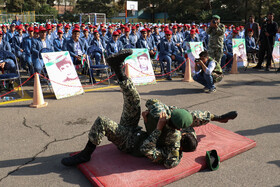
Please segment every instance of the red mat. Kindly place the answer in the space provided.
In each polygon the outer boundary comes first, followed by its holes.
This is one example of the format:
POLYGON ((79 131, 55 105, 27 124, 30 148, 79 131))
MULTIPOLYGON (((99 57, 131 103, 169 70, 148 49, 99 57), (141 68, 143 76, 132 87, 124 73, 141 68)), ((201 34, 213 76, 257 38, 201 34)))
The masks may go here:
POLYGON ((256 146, 256 142, 250 139, 212 124, 208 124, 200 127, 195 128, 199 142, 196 152, 184 153, 181 162, 177 167, 170 169, 165 169, 164 166, 155 164, 148 159, 135 157, 121 152, 112 144, 98 147, 92 155, 91 161, 87 163, 79 165, 78 167, 95 186, 121 187, 154 186, 162 186, 178 180, 206 168, 205 155, 208 150, 216 149, 221 160, 223 161, 248 150, 256 146))

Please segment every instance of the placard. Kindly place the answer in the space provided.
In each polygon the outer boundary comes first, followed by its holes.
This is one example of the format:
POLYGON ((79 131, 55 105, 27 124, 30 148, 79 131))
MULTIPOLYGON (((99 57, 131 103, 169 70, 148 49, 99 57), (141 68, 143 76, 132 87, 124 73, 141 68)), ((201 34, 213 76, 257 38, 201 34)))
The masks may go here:
POLYGON ((245 39, 239 39, 233 38, 232 41, 233 51, 233 55, 236 54, 237 56, 237 65, 238 67, 242 67, 247 66, 247 57, 246 50, 245 39))
POLYGON ((57 99, 60 99, 77 95, 84 93, 82 86, 74 66, 71 58, 68 51, 63 51, 59 52, 42 53, 42 57, 54 92, 57 99))
POLYGON ((275 41, 273 51, 272 53, 273 59, 275 63, 279 63, 280 61, 280 42, 279 41, 275 41))
POLYGON ((203 51, 204 51, 203 45, 202 42, 184 42, 183 45, 183 49, 184 47, 186 54, 187 52, 188 57, 190 60, 191 72, 194 73, 195 73, 195 59, 199 58, 199 54, 203 51))
POLYGON ((128 66, 129 76, 132 80, 132 82, 136 85, 138 85, 155 84, 156 82, 155 76, 151 62, 149 53, 147 49, 141 48, 143 49, 131 49, 133 50, 133 54, 125 59, 125 64, 129 64, 128 66))

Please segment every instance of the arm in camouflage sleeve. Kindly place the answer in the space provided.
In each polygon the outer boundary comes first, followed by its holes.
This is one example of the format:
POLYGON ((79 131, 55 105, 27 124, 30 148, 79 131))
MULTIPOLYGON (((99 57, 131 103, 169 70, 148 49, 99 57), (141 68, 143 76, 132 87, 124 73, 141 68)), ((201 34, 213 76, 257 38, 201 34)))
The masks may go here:
POLYGON ((225 26, 222 24, 221 24, 216 28, 216 32, 218 36, 223 36, 225 32, 225 26))
POLYGON ((211 34, 213 30, 212 26, 211 28, 210 26, 206 31, 207 34, 211 34))
POLYGON ((179 143, 179 147, 177 146, 172 147, 171 151, 166 156, 163 151, 163 150, 157 148, 156 145, 158 139, 161 134, 161 131, 156 129, 152 133, 143 143, 143 144, 140 148, 140 150, 143 154, 154 162, 159 163, 164 163, 164 166, 167 168, 172 168, 178 165, 180 161, 181 157, 181 155, 179 151, 180 145, 179 143))

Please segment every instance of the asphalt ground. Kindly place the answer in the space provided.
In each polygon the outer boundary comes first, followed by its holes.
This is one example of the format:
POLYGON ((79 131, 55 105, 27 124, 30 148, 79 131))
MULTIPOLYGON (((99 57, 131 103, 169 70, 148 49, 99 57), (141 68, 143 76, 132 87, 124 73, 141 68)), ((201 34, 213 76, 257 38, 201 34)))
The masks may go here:
MULTIPOLYGON (((47 84, 42 83, 42 88, 48 107, 37 109, 28 107, 32 102, 32 88, 33 82, 32 80, 24 86, 25 95, 23 99, 15 92, 8 94, 16 98, 16 100, 0 103, 1 124, 0 131, 1 142, 0 147, 0 186, 7 187, 22 186, 26 187, 35 186, 92 186, 86 177, 76 168, 65 167, 60 163, 61 159, 70 153, 83 149, 87 141, 87 134, 95 119, 100 115, 109 117, 113 120, 119 121, 123 104, 122 95, 118 86, 113 84, 109 86, 105 84, 92 87, 85 88, 85 94, 65 99, 57 100, 48 88, 47 84)), ((216 114, 221 114, 235 109, 239 114, 236 119, 225 124, 213 122, 215 124, 249 138, 257 142, 256 147, 221 163, 220 168, 216 171, 205 170, 170 184, 167 186, 280 186, 280 123, 279 119, 280 107, 280 75, 273 70, 269 72, 253 70, 250 67, 247 71, 239 70, 240 74, 230 74, 225 76, 221 83, 217 84, 217 92, 211 94, 203 93, 202 86, 195 82, 190 83, 184 82, 178 77, 171 81, 159 80, 156 85, 137 86, 141 99, 142 110, 145 110, 145 101, 150 98, 157 98, 168 105, 172 105, 191 110, 208 110, 216 114)), ((108 140, 104 137, 102 145, 109 144, 108 140)), ((143 127, 143 119, 139 122, 143 127)), ((27 74, 24 79, 27 80, 27 74)))

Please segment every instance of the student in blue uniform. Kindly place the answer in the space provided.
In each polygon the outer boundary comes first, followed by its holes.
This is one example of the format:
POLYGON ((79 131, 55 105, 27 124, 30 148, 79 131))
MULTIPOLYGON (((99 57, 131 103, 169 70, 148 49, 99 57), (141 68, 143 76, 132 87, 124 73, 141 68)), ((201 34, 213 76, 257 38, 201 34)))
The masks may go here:
POLYGON ((58 37, 53 41, 54 51, 58 52, 56 51, 63 51, 63 44, 65 41, 65 40, 63 36, 63 34, 64 34, 62 30, 59 30, 57 31, 58 37))
POLYGON ((115 53, 117 53, 123 49, 123 47, 122 43, 118 40, 119 36, 119 32, 115 31, 113 32, 113 36, 112 38, 107 45, 106 51, 107 49, 107 55, 109 56, 115 53))
POLYGON ((0 50, 8 51, 11 52, 11 48, 10 43, 4 40, 3 37, 3 33, 4 32, 0 31, 0 50))
POLYGON ((33 34, 34 36, 34 31, 33 27, 29 27, 28 30, 28 34, 30 34, 23 39, 23 44, 22 42, 24 57, 25 57, 24 62, 24 66, 26 70, 28 67, 28 70, 30 73, 31 76, 34 72, 33 64, 32 59, 32 54, 31 56, 32 50, 32 45, 34 41, 33 34))

